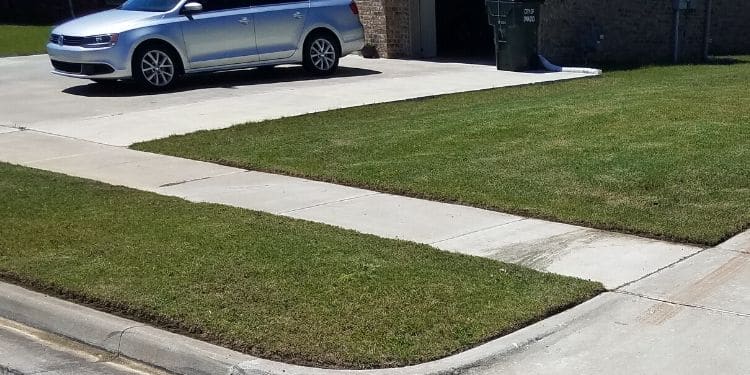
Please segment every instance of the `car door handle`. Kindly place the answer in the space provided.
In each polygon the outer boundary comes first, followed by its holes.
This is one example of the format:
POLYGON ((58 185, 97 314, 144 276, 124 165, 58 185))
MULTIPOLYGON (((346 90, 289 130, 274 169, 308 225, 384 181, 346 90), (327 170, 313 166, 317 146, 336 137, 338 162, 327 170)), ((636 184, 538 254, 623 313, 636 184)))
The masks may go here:
POLYGON ((301 19, 303 18, 303 14, 300 12, 295 12, 293 15, 294 18, 297 19, 301 19))
POLYGON ((238 22, 245 25, 248 25, 250 21, 249 20, 247 17, 242 17, 244 18, 241 18, 238 22))

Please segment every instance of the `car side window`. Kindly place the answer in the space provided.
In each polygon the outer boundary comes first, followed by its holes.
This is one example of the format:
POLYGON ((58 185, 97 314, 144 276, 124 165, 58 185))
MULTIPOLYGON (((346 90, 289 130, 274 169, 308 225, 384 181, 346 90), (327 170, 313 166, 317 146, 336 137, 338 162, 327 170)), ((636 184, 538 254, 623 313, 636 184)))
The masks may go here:
POLYGON ((250 0, 201 0, 197 1, 203 5, 204 11, 208 12, 248 7, 252 6, 250 0))

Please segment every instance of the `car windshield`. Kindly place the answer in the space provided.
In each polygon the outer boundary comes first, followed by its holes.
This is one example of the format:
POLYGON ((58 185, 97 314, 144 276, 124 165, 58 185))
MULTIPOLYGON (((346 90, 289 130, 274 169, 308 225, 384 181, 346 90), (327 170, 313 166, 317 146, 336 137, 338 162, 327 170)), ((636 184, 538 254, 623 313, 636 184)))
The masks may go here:
POLYGON ((133 11, 161 12, 164 12, 173 9, 181 0, 129 0, 119 7, 119 9, 133 11))

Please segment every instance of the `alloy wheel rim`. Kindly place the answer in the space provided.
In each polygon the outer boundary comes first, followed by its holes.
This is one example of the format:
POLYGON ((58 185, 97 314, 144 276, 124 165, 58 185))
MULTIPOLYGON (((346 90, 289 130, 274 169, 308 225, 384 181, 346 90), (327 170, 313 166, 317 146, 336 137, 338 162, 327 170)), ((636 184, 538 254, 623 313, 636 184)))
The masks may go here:
POLYGON ((328 71, 334 66, 336 57, 335 47, 333 45, 329 40, 322 38, 316 40, 312 43, 310 52, 313 65, 318 69, 322 71, 328 71))
POLYGON ((146 53, 141 62, 141 69, 144 77, 151 85, 159 87, 168 85, 173 79, 175 71, 174 64, 169 55, 162 51, 154 50, 146 53))

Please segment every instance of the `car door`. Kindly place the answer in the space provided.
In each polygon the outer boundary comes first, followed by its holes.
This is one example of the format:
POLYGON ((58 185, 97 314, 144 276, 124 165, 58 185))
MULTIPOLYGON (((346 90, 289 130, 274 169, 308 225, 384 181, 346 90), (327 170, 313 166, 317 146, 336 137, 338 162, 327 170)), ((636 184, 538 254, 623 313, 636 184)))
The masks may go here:
POLYGON ((298 48, 310 6, 310 0, 251 0, 252 8, 255 19, 256 40, 260 61, 290 58, 298 48))
POLYGON ((255 41, 253 16, 249 0, 198 0, 203 5, 204 11, 190 15, 181 24, 190 66, 193 69, 227 65, 249 63, 258 61, 258 55, 255 41))

